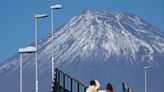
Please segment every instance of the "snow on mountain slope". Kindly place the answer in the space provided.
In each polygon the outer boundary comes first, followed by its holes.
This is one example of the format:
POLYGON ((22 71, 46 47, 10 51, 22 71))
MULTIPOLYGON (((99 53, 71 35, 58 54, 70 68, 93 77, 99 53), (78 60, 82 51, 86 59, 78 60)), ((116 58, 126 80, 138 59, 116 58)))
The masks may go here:
MULTIPOLYGON (((136 60, 137 52, 138 54, 141 50, 139 49, 143 47, 146 53, 142 55, 142 60, 137 62, 143 62, 145 58, 149 59, 145 62, 149 61, 149 62, 153 61, 153 56, 154 52, 160 53, 164 53, 164 40, 162 40, 164 36, 162 33, 161 35, 158 29, 156 33, 151 29, 155 29, 155 27, 150 26, 150 25, 143 22, 143 24, 140 19, 134 16, 121 13, 109 12, 104 11, 103 13, 88 11, 86 11, 86 13, 80 16, 74 18, 67 24, 64 27, 60 29, 62 31, 58 32, 57 31, 56 37, 58 37, 55 41, 56 45, 55 46, 60 44, 61 45, 60 49, 55 50, 56 56, 62 56, 58 53, 61 49, 65 52, 64 53, 61 58, 66 58, 70 56, 75 59, 76 55, 77 55, 81 57, 88 56, 92 54, 92 51, 102 49, 106 52, 102 52, 105 54, 106 58, 110 57, 111 55, 118 56, 122 54, 125 55, 134 60, 136 60), (131 23, 134 22, 136 27, 130 27, 135 25, 131 23), (73 56, 74 53, 78 53, 74 55, 73 56), (133 22, 128 22, 131 21, 133 22), (152 34, 151 31, 152 30, 152 34)), ((57 62, 61 63, 63 62, 59 61, 57 62)))
MULTIPOLYGON (((151 77, 147 79, 152 80, 148 85, 149 92, 154 92, 152 91, 160 92, 164 92, 163 84, 164 86, 164 61, 164 34, 157 28, 138 17, 134 15, 129 13, 125 13, 106 11, 97 11, 87 10, 80 15, 73 18, 61 28, 55 32, 54 39, 54 47, 55 65, 60 68, 67 73, 78 79, 82 82, 86 84, 92 79, 98 79, 102 84, 102 88, 104 88, 106 82, 112 82, 116 89, 120 92, 121 90, 121 81, 126 80, 136 92, 142 92, 144 89, 144 75, 143 66, 153 66, 154 69, 150 69, 151 77), (154 77, 160 80, 153 81, 154 77), (138 83, 134 82, 136 81, 141 81, 138 83)), ((51 80, 51 35, 49 35, 45 38, 39 40, 39 84, 40 92, 46 92, 50 90, 51 80)), ((12 58, 0 65, 0 80, 2 81, 0 84, 0 90, 3 90, 5 92, 18 92, 19 88, 19 55, 17 54, 12 58), (10 84, 11 86, 7 86, 10 84)), ((35 58, 34 54, 24 54, 24 91, 27 92, 32 92, 36 89, 34 88, 35 84, 34 73, 35 61, 34 63, 35 58)))

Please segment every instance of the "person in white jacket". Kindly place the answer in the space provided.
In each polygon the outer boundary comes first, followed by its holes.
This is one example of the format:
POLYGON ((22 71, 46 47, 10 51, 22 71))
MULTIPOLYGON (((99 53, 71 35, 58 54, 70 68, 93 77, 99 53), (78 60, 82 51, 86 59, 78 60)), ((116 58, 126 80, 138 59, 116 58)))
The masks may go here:
POLYGON ((100 84, 99 81, 95 80, 91 80, 90 82, 90 86, 87 88, 86 92, 98 92, 98 89, 100 88, 100 84))

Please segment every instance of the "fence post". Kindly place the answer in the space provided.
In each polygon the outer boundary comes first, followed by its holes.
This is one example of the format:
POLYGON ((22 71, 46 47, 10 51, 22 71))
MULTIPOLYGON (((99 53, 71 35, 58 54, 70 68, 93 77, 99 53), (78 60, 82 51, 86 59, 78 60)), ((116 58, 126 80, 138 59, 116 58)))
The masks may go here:
POLYGON ((80 85, 78 81, 78 92, 80 92, 80 85))
POLYGON ((58 69, 58 83, 60 86, 60 71, 58 69))
POLYGON ((66 90, 65 83, 65 74, 63 72, 63 84, 64 92, 66 90))
POLYGON ((72 85, 73 87, 73 81, 71 77, 71 86, 70 84, 71 90, 70 91, 72 92, 73 90, 72 85))
POLYGON ((55 76, 54 87, 54 91, 52 92, 58 92, 58 81, 57 83, 58 75, 58 69, 55 69, 54 78, 55 76))

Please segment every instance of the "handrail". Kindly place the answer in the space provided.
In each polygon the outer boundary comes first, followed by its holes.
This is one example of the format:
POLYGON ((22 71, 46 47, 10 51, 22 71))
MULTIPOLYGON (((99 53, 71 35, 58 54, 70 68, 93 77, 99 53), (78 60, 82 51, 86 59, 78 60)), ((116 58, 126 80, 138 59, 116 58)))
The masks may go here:
POLYGON ((51 92, 85 92, 87 87, 83 84, 77 80, 73 78, 69 75, 65 73, 57 68, 56 68, 54 72, 56 72, 54 74, 54 78, 51 92))

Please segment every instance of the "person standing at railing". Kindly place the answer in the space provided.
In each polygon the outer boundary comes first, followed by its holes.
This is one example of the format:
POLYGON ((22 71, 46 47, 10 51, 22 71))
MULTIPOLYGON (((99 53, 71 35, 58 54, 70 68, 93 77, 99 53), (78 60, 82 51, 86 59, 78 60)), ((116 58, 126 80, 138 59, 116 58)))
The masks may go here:
POLYGON ((129 88, 126 82, 122 82, 123 92, 130 92, 129 89, 129 88))
POLYGON ((99 87, 100 89, 100 85, 99 81, 95 80, 91 80, 90 83, 89 87, 87 88, 86 92, 98 92, 99 87))
POLYGON ((100 90, 97 92, 115 92, 113 88, 111 83, 108 83, 106 86, 106 90, 100 90))
POLYGON ((106 92, 115 92, 113 88, 111 83, 108 83, 106 87, 106 92))

